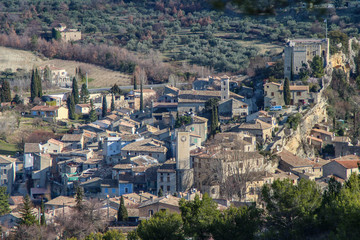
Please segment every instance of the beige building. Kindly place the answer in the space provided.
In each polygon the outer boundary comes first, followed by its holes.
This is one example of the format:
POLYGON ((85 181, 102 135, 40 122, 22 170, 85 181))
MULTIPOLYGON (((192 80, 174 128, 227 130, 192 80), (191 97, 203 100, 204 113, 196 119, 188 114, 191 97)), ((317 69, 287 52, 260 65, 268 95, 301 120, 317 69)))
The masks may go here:
POLYGON ((284 77, 290 79, 291 79, 291 72, 295 77, 299 72, 303 65, 304 64, 308 65, 310 60, 310 63, 315 56, 319 56, 323 59, 324 65, 329 64, 329 54, 330 56, 329 47, 329 39, 327 38, 325 39, 298 39, 288 40, 286 44, 284 52, 285 52, 284 67, 284 77))
POLYGON ((7 157, 9 156, 0 155, 0 182, 1 186, 3 186, 7 187, 7 191, 10 195, 12 193, 13 189, 13 185, 15 181, 16 173, 16 160, 15 158, 7 157))
POLYGON ((83 149, 84 147, 84 135, 82 134, 64 134, 61 140, 64 144, 64 147, 70 149, 83 149))
POLYGON ((215 135, 215 138, 205 144, 205 148, 201 149, 196 155, 192 155, 194 172, 194 186, 202 193, 207 192, 211 198, 218 198, 222 197, 243 199, 246 191, 246 182, 252 181, 254 177, 256 177, 259 172, 264 171, 265 164, 263 156, 256 152, 256 144, 255 139, 246 135, 239 133, 220 133, 215 135), (239 179, 243 179, 243 181, 239 181, 239 179))
POLYGON ((164 145, 164 142, 149 138, 150 139, 146 139, 133 142, 125 146, 121 149, 121 154, 122 158, 126 158, 136 156, 143 155, 147 155, 152 157, 158 160, 159 163, 163 163, 166 161, 166 157, 167 149, 164 145))
POLYGON ((80 31, 77 29, 70 29, 66 27, 67 26, 63 24, 59 24, 59 26, 55 28, 56 30, 60 32, 61 38, 61 40, 65 42, 69 42, 81 40, 81 31, 80 31))
POLYGON ((45 120, 55 121, 58 120, 64 120, 68 119, 68 109, 64 107, 54 106, 36 106, 31 109, 31 115, 34 117, 40 117, 44 119, 45 120))
POLYGON ((42 148, 45 153, 59 153, 63 151, 65 144, 62 142, 55 139, 51 138, 46 143, 42 145, 42 148))
POLYGON ((200 136, 201 140, 200 144, 201 143, 205 142, 207 140, 208 126, 208 119, 206 118, 201 117, 197 116, 192 116, 192 122, 189 124, 185 126, 185 131, 191 132, 191 134, 194 134, 200 136))
POLYGON ((218 107, 218 111, 220 118, 220 120, 230 120, 234 118, 243 118, 247 116, 248 114, 248 104, 242 101, 233 98, 229 98, 231 99, 224 100, 220 102, 218 107))
POLYGON ((90 104, 76 104, 75 107, 75 113, 78 114, 89 114, 91 109, 90 104))
POLYGON ((162 190, 164 195, 169 194, 171 195, 177 192, 176 185, 176 162, 172 161, 166 161, 157 171, 157 194, 161 188, 162 190))
POLYGON ((175 197, 171 195, 166 195, 166 196, 154 199, 152 198, 149 200, 140 204, 139 207, 139 217, 145 218, 149 218, 159 211, 166 210, 173 213, 180 213, 179 204, 180 198, 175 197))
MULTIPOLYGON (((283 93, 283 85, 278 83, 271 82, 267 82, 269 83, 264 84, 264 107, 270 107, 278 105, 283 106, 285 105, 283 93)), ((301 105, 308 104, 314 102, 312 95, 309 90, 309 86, 299 85, 291 85, 290 88, 290 97, 291 95, 290 105, 301 105)))
POLYGON ((260 143, 264 143, 272 139, 272 134, 273 126, 260 120, 255 120, 255 123, 243 123, 235 127, 232 131, 237 132, 242 132, 247 133, 256 137, 256 140, 260 143))
POLYGON ((359 174, 359 168, 360 160, 359 156, 355 155, 348 155, 343 157, 337 158, 328 163, 323 166, 324 176, 334 175, 335 176, 345 180, 348 180, 350 176, 354 173, 359 174))

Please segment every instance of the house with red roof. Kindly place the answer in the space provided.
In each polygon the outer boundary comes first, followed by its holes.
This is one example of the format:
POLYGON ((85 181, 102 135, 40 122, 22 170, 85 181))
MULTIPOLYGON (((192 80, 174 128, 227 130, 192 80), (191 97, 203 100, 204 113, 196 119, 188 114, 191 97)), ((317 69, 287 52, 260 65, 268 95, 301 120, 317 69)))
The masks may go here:
POLYGON ((68 119, 68 109, 64 107, 54 106, 36 106, 31 109, 31 115, 34 117, 39 117, 44 119, 45 120, 50 120, 54 121, 59 120, 68 119))
POLYGON ((348 180, 350 176, 354 173, 359 174, 359 168, 360 160, 359 156, 355 155, 348 155, 346 156, 337 158, 323 166, 323 172, 324 176, 326 176, 333 175, 345 180, 348 180))

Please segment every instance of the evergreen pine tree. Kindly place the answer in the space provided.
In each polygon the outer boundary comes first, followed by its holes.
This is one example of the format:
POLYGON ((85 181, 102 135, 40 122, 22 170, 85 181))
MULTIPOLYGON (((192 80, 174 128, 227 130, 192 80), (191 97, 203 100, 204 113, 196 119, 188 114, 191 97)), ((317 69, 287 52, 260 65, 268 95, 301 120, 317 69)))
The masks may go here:
POLYGON ((72 95, 74 96, 74 100, 75 104, 78 104, 79 102, 79 93, 78 86, 76 78, 77 77, 73 77, 72 86, 72 95))
POLYGON ((124 203, 124 199, 123 196, 121 196, 119 209, 118 210, 118 221, 127 221, 128 219, 128 213, 124 203))
POLYGON ((106 95, 103 95, 102 108, 102 117, 104 118, 107 114, 107 104, 106 95))
POLYGON ((54 28, 52 28, 52 38, 56 40, 57 41, 61 40, 61 33, 57 30, 54 28))
POLYGON ((111 106, 111 111, 114 111, 115 109, 115 100, 114 95, 112 95, 111 106))
POLYGON ((288 78, 285 78, 283 90, 284 99, 285 105, 289 105, 291 100, 290 86, 290 82, 288 78))
POLYGON ((78 187, 76 189, 75 200, 76 198, 76 207, 78 211, 82 211, 83 207, 83 200, 84 194, 82 188, 78 187))
POLYGON ((94 108, 93 101, 91 98, 90 103, 90 107, 91 109, 89 113, 89 118, 90 122, 94 122, 95 121, 98 119, 97 114, 95 109, 94 108))
POLYGON ((26 195, 23 202, 23 205, 19 212, 20 212, 21 217, 20 221, 20 225, 24 225, 29 226, 33 225, 37 223, 37 219, 35 215, 33 214, 32 209, 33 208, 32 203, 29 196, 27 195, 26 195))
POLYGON ((83 84, 82 85, 80 93, 80 101, 83 103, 87 103, 89 99, 89 94, 90 94, 85 83, 83 84))
POLYGON ((45 208, 44 201, 42 198, 41 205, 41 214, 40 225, 44 226, 46 225, 45 212, 45 208))
POLYGON ((140 87, 140 111, 143 111, 144 109, 143 93, 143 83, 141 80, 140 87))
POLYGON ((31 94, 31 100, 33 101, 37 96, 38 90, 35 77, 35 71, 33 68, 31 75, 31 82, 30 86, 31 94))
POLYGON ((114 84, 112 88, 111 86, 110 93, 111 93, 115 95, 120 95, 121 91, 117 84, 114 84))
POLYGON ((11 100, 11 94, 10 85, 8 81, 7 80, 3 80, 2 82, 1 95, 1 101, 4 102, 10 102, 11 100))
POLYGON ((0 187, 0 216, 6 214, 10 212, 9 204, 8 199, 9 199, 9 195, 6 193, 7 189, 6 187, 0 187))

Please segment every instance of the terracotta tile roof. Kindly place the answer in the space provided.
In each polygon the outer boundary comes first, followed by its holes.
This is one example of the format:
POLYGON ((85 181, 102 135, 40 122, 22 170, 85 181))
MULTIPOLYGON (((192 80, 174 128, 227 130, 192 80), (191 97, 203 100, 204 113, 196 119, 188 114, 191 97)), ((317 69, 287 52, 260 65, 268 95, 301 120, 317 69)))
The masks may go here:
POLYGON ((31 111, 55 111, 59 109, 61 107, 57 106, 36 106, 32 108, 31 111))
POLYGON ((18 205, 23 203, 24 199, 24 197, 22 196, 10 196, 9 203, 12 205, 18 205))
POLYGON ((312 129, 311 132, 317 132, 323 134, 328 135, 332 137, 333 135, 333 133, 331 132, 320 129, 312 129))
POLYGON ((140 140, 129 144, 123 147, 122 150, 123 151, 132 151, 139 152, 137 151, 144 152, 159 152, 164 153, 168 150, 167 149, 162 141, 155 140, 155 139, 150 138, 148 139, 140 140))
POLYGON ((268 82, 265 84, 270 84, 280 86, 282 85, 279 83, 272 82, 268 82))
POLYGON ((132 168, 132 164, 118 164, 114 166, 113 169, 116 170, 133 169, 132 168))
POLYGON ((163 108, 172 107, 174 108, 178 106, 178 103, 174 103, 160 102, 155 102, 153 105, 154 108, 163 108))
POLYGON ((323 142, 322 139, 316 138, 317 137, 308 136, 307 138, 311 139, 313 141, 321 142, 322 143, 323 142))
POLYGON ((63 206, 63 203, 66 206, 75 206, 76 204, 76 199, 72 197, 64 196, 59 196, 45 203, 45 205, 52 205, 59 206, 63 206))
POLYGON ((283 161, 290 165, 292 167, 312 167, 313 165, 314 164, 310 161, 299 157, 286 150, 284 150, 281 152, 276 154, 281 158, 282 162, 283 161))
POLYGON ((351 141, 349 137, 343 136, 335 136, 333 140, 333 142, 343 142, 347 143, 346 142, 350 143, 351 141))
POLYGON ((139 208, 140 208, 154 204, 159 203, 161 203, 177 207, 179 207, 179 202, 180 198, 172 196, 173 195, 169 195, 162 197, 151 200, 149 200, 140 204, 139 208))
POLYGON ((63 146, 64 144, 64 143, 55 139, 52 138, 48 140, 48 143, 51 143, 57 145, 63 146))
POLYGON ((167 85, 166 84, 166 88, 169 88, 175 91, 179 91, 179 88, 173 87, 175 86, 167 85))
MULTIPOLYGON (((299 85, 291 85, 290 87, 290 91, 309 91, 309 86, 299 85)), ((281 86, 279 90, 283 90, 283 86, 281 86)))
POLYGON ((66 142, 80 142, 82 140, 83 136, 82 134, 66 134, 62 137, 61 141, 66 142))
POLYGON ((192 117, 193 123, 207 123, 209 120, 206 118, 198 116, 194 116, 192 117))
POLYGON ((119 117, 117 116, 118 115, 112 114, 105 117, 112 121, 114 121, 119 117))
POLYGON ((336 162, 337 160, 342 161, 342 160, 351 161, 360 160, 359 156, 355 155, 348 155, 334 159, 336 162))
POLYGON ((359 168, 360 161, 352 160, 338 160, 334 161, 336 162, 344 167, 344 168, 349 169, 359 168))
MULTIPOLYGON (((206 90, 202 91, 198 90, 182 90, 180 91, 179 92, 179 101, 180 99, 203 100, 201 101, 207 100, 214 97, 220 98, 221 96, 221 91, 210 91, 206 90)), ((230 97, 238 98, 243 99, 244 97, 239 95, 232 92, 230 92, 230 97)))
POLYGON ((239 126, 239 129, 255 129, 253 130, 258 129, 263 130, 267 129, 272 128, 272 125, 264 122, 258 119, 257 119, 255 123, 254 124, 248 123, 244 123, 239 126))
POLYGON ((25 143, 24 149, 24 153, 40 153, 40 147, 39 143, 25 143))

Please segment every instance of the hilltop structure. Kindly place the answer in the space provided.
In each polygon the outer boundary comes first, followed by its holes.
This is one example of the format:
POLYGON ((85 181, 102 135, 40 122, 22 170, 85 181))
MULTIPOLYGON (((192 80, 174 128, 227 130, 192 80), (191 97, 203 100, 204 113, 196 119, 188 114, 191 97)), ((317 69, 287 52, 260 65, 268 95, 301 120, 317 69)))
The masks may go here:
POLYGON ((327 65, 329 62, 329 39, 327 38, 325 39, 298 39, 288 40, 286 44, 284 52, 285 52, 284 67, 284 77, 290 79, 294 76, 297 76, 304 64, 308 65, 308 62, 312 60, 315 56, 320 56, 323 60, 324 65, 327 65))

